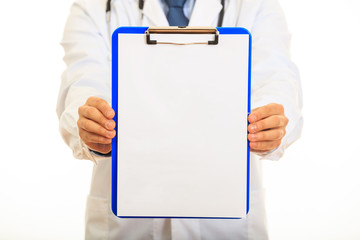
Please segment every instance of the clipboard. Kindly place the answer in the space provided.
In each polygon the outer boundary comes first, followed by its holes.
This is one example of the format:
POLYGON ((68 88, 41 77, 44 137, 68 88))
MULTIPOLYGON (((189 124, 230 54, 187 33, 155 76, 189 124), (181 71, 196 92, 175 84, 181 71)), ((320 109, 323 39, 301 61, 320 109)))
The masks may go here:
POLYGON ((250 104, 251 84, 251 35, 245 28, 168 27, 164 28, 132 27, 120 27, 112 35, 112 106, 115 111, 115 118, 117 136, 112 140, 111 207, 115 216, 122 218, 193 218, 216 219, 238 219, 246 217, 249 209, 250 151, 247 135, 248 117, 251 110, 250 104))

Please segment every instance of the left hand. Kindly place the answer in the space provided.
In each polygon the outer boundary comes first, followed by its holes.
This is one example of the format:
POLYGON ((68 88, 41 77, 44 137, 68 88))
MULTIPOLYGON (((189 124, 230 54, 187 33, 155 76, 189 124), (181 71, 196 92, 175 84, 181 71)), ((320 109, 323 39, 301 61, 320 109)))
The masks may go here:
POLYGON ((280 146, 282 140, 286 133, 286 130, 285 130, 289 120, 284 113, 284 107, 280 104, 271 103, 262 107, 256 108, 258 109, 253 109, 251 113, 248 118, 249 123, 248 130, 249 131, 248 138, 250 142, 250 151, 258 153, 263 153, 268 152, 275 149, 280 146))

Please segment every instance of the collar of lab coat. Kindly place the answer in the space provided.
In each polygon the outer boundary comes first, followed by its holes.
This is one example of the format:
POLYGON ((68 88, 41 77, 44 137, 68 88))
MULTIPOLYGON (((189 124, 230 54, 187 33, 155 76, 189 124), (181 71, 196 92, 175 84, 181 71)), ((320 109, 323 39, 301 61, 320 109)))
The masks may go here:
MULTIPOLYGON (((211 24, 221 11, 222 7, 220 0, 196 0, 192 14, 188 26, 207 26, 211 24)), ((159 0, 146 0, 144 5, 143 14, 151 21, 154 26, 169 26, 168 22, 159 0)))

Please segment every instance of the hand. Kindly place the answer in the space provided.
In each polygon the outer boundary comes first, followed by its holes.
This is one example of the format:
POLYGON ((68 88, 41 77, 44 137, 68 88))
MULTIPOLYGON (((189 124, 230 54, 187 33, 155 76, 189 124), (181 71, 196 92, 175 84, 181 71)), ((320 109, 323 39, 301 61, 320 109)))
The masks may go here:
POLYGON ((249 123, 248 130, 249 131, 248 138, 250 142, 250 151, 258 153, 264 153, 275 149, 280 146, 282 139, 286 135, 286 130, 285 130, 289 120, 284 114, 284 107, 280 104, 271 103, 265 106, 254 109, 252 111, 248 118, 249 123))
POLYGON ((93 150, 101 153, 106 154, 111 151, 111 143, 116 134, 115 129, 115 123, 112 119, 115 115, 114 111, 106 101, 100 98, 96 97, 89 97, 84 105, 78 108, 79 118, 77 123, 79 130, 79 136, 88 147, 93 150))

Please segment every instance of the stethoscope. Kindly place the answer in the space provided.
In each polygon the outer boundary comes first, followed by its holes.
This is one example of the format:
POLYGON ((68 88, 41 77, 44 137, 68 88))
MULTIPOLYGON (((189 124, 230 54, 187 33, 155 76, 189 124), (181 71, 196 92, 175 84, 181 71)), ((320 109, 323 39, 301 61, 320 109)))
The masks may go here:
MULTIPOLYGON (((111 0, 107 0, 106 9, 106 17, 108 26, 108 30, 111 37, 110 23, 111 11, 111 0)), ((222 27, 224 17, 225 1, 226 0, 221 0, 222 8, 221 12, 220 12, 217 26, 220 27, 222 27)), ((144 0, 139 0, 138 5, 138 7, 140 11, 140 17, 142 21, 143 16, 144 0)))

